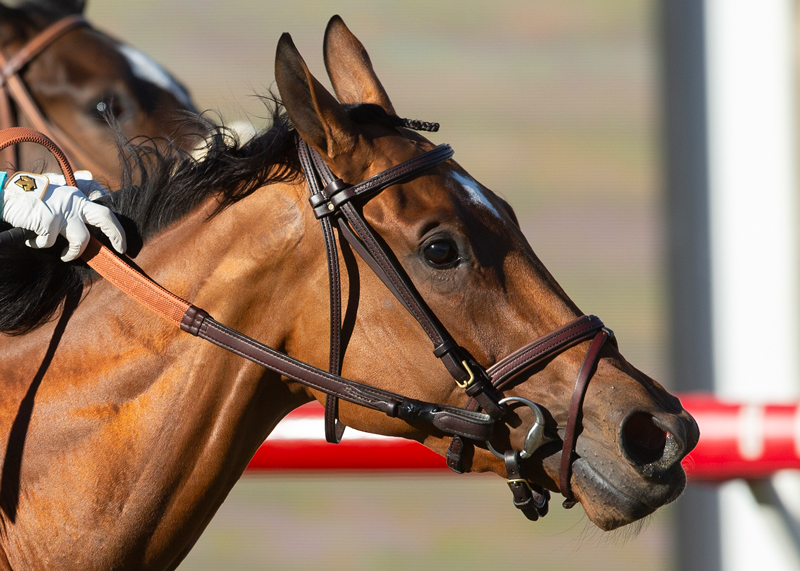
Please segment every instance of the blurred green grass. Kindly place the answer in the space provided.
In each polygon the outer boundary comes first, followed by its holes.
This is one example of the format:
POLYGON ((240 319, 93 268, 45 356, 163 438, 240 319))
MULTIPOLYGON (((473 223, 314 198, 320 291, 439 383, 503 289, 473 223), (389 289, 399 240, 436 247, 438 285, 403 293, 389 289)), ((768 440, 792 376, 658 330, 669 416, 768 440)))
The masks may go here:
MULTIPOLYGON (((669 387, 663 218, 661 213, 658 62, 653 0, 514 0, 478 1, 300 0, 285 2, 182 0, 91 0, 87 16, 100 27, 148 53, 183 81, 201 108, 217 110, 227 122, 245 118, 261 124, 265 108, 254 94, 265 94, 273 84, 274 50, 281 33, 288 30, 315 75, 327 85, 321 54, 323 32, 330 16, 338 13, 368 48, 376 69, 401 116, 440 122, 443 129, 431 138, 454 145, 456 160, 483 183, 509 200, 537 254, 583 311, 600 315, 617 334, 622 349, 631 362, 669 387)), ((629 531, 608 535, 592 529, 578 508, 566 513, 555 503, 552 514, 537 524, 528 523, 511 505, 506 485, 496 477, 284 476, 242 479, 181 569, 479 569, 492 568, 663 570, 673 568, 670 508, 658 512, 640 534, 625 541, 629 531)))

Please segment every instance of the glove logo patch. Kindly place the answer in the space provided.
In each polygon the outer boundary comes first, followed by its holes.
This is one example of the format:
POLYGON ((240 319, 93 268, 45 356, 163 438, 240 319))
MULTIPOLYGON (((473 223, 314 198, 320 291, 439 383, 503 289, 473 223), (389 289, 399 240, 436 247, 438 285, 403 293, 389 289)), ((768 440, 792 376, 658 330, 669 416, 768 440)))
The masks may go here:
POLYGON ((44 201, 45 195, 50 185, 47 176, 39 174, 35 174, 27 172, 16 172, 10 179, 5 188, 6 191, 31 193, 35 192, 37 198, 44 201))
POLYGON ((26 175, 22 175, 17 178, 14 182, 19 187, 26 192, 31 192, 37 190, 36 180, 26 175))

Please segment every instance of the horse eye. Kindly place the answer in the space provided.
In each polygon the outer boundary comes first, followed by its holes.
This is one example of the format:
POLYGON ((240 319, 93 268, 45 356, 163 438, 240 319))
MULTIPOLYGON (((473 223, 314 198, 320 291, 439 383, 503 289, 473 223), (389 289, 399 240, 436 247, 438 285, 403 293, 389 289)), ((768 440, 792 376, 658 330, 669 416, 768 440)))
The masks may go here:
POLYGON ((451 242, 444 240, 439 240, 429 244, 423 249, 423 253, 427 261, 434 267, 440 267, 452 265, 458 258, 458 253, 456 248, 451 242))
POLYGON ((106 115, 110 114, 113 118, 118 120, 125 114, 125 110, 119 99, 112 96, 107 96, 97 102, 95 108, 97 112, 97 119, 104 122, 106 115))

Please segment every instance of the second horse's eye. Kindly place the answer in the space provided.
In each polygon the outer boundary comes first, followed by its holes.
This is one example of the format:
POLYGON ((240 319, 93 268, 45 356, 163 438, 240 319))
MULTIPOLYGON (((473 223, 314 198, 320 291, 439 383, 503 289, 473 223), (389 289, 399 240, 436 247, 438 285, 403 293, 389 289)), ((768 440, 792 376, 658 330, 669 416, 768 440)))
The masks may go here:
POLYGON ((452 265, 458 258, 458 253, 456 247, 451 242, 444 240, 439 240, 426 245, 423 251, 426 260, 434 267, 446 267, 452 265))
POLYGON ((123 119, 126 114, 126 110, 119 98, 111 96, 107 96, 96 103, 95 108, 97 113, 96 118, 101 121, 104 121, 107 114, 118 120, 123 119))

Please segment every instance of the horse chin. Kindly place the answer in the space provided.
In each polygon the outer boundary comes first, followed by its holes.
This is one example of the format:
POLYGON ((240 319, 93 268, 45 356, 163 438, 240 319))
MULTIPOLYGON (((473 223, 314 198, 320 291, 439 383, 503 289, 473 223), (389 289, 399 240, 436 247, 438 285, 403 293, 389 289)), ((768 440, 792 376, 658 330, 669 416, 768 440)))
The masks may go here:
POLYGON ((669 485, 656 485, 642 481, 635 482, 630 485, 624 482, 613 484, 584 458, 579 458, 573 464, 573 490, 590 521, 605 531, 613 530, 636 521, 653 513, 656 509, 673 501, 679 497, 686 484, 685 474, 679 465, 671 476, 669 485))

